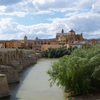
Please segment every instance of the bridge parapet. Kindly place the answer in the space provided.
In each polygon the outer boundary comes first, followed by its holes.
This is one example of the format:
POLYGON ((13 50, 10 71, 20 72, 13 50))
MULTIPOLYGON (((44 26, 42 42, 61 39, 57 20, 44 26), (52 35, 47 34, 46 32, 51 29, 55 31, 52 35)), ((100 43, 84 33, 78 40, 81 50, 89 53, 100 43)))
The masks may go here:
POLYGON ((21 59, 33 53, 33 51, 32 50, 18 49, 11 49, 1 48, 0 51, 0 65, 11 65, 11 63, 12 61, 17 59, 21 59))

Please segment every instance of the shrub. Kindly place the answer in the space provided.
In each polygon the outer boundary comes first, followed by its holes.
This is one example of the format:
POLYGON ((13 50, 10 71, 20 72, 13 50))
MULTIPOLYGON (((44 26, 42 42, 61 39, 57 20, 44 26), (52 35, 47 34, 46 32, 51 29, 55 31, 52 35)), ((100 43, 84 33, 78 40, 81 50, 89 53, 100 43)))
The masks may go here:
POLYGON ((61 57, 65 55, 70 55, 73 50, 77 48, 73 48, 71 47, 67 49, 66 47, 60 47, 58 48, 50 48, 47 50, 43 52, 43 56, 45 57, 52 58, 57 58, 61 57))
POLYGON ((80 49, 76 49, 71 55, 64 56, 58 60, 60 61, 53 64, 51 69, 49 69, 47 73, 50 75, 50 84, 51 86, 55 83, 59 86, 63 87, 65 90, 65 91, 69 91, 71 94, 76 95, 85 94, 95 91, 96 89, 100 89, 100 74, 99 76, 100 70, 100 46, 92 46, 94 47, 80 49))

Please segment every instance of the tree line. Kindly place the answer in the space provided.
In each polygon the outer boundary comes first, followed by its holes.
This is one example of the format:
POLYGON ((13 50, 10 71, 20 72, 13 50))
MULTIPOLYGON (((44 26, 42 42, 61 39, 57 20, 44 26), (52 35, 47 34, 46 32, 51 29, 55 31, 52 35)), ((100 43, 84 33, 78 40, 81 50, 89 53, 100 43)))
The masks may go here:
POLYGON ((73 50, 76 50, 74 49, 78 47, 74 47, 70 46, 71 47, 67 48, 63 46, 62 47, 56 48, 49 48, 48 50, 44 51, 43 51, 42 55, 43 53, 43 57, 52 58, 57 58, 61 57, 65 55, 70 55, 73 50))

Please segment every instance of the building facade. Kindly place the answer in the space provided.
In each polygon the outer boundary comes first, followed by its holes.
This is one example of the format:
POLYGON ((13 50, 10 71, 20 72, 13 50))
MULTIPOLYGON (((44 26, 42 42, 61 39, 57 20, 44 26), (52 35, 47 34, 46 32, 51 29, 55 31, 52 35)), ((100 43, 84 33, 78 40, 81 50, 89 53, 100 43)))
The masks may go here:
POLYGON ((68 33, 64 33, 64 29, 62 29, 61 33, 57 33, 56 38, 56 40, 60 43, 58 44, 63 44, 68 43, 66 44, 71 44, 77 41, 80 42, 84 41, 83 40, 83 36, 81 32, 81 34, 76 34, 74 30, 70 30, 68 33))

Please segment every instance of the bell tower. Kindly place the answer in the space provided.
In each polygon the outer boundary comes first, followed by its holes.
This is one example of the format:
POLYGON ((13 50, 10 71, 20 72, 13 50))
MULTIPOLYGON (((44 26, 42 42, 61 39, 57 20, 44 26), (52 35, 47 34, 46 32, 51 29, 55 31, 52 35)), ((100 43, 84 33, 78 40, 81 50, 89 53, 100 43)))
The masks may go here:
POLYGON ((28 43, 27 42, 28 39, 26 35, 24 37, 24 43, 28 43))
POLYGON ((64 33, 64 29, 62 29, 61 33, 64 33))

